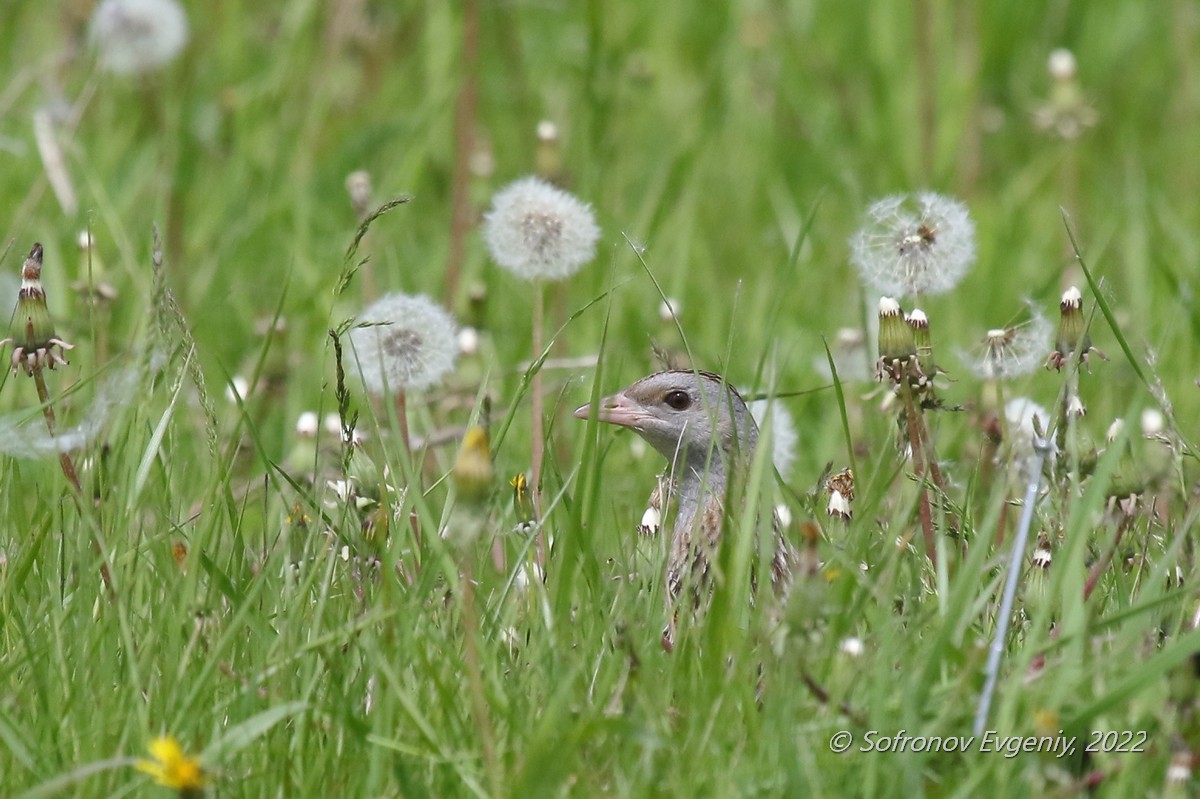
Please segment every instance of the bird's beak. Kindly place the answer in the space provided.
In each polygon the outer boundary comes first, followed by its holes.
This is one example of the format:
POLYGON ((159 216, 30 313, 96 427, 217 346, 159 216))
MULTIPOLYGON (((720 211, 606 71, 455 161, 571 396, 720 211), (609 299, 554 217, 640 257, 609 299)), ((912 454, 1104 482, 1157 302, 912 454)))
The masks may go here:
MULTIPOLYGON (((643 408, 624 394, 620 393, 601 399, 596 408, 596 418, 602 422, 633 428, 639 428, 641 423, 646 419, 647 415, 643 408)), ((573 414, 575 418, 586 420, 590 418, 592 407, 589 403, 575 410, 573 414)))

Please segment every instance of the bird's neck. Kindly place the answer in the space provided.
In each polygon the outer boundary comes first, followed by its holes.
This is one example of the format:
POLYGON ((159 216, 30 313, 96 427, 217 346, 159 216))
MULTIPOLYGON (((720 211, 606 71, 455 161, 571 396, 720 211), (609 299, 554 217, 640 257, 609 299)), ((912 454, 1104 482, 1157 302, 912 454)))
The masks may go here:
POLYGON ((706 507, 713 498, 723 501, 727 488, 728 475, 724 458, 721 453, 714 452, 709 459, 691 458, 677 465, 673 472, 677 494, 677 516, 675 528, 679 530, 691 528, 695 524, 697 515, 706 507))

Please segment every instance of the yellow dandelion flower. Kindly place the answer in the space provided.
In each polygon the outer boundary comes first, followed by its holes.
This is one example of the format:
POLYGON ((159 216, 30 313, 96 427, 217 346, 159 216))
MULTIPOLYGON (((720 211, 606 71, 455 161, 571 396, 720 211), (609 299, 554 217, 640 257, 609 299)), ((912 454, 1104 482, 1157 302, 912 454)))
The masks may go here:
POLYGON ((153 760, 138 760, 135 764, 136 769, 153 777, 157 784, 177 791, 181 797, 199 797, 207 783, 198 759, 185 755, 178 741, 173 736, 163 736, 153 740, 148 747, 153 760))
POLYGON ((471 501, 481 501, 486 499, 491 490, 494 476, 494 469, 490 458, 488 434, 482 427, 474 426, 467 430, 454 466, 452 474, 461 496, 471 501))

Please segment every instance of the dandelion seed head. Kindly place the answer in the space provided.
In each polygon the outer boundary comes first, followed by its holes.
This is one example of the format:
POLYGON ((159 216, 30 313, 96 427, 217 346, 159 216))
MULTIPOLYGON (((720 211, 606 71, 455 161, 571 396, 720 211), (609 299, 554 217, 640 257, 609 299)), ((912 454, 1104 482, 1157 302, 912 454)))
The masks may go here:
POLYGON ((349 365, 359 374, 369 392, 379 396, 390 392, 426 390, 438 384, 452 369, 459 349, 455 321, 449 313, 428 297, 395 293, 381 298, 363 311, 349 336, 352 352, 349 365))
POLYGON ((931 192, 922 192, 913 197, 898 195, 882 199, 868 207, 866 224, 851 238, 851 260, 866 284, 883 294, 904 296, 945 293, 956 286, 975 259, 974 226, 966 206, 956 200, 931 192))
POLYGON ((750 402, 748 406, 752 416, 760 429, 768 433, 771 445, 772 462, 779 474, 786 480, 790 477, 791 469, 795 462, 798 439, 798 433, 790 413, 779 400, 764 399, 750 402))
POLYGON ((960 357, 977 377, 988 380, 1011 379, 1032 373, 1044 361, 1044 354, 1052 340, 1053 326, 1049 320, 1031 307, 1031 316, 1029 320, 1013 327, 990 329, 985 335, 978 350, 971 354, 960 353, 960 357))
POLYGON ((485 242, 494 261, 517 277, 527 280, 560 280, 569 277, 594 258, 600 232, 590 207, 572 195, 538 178, 528 177, 508 185, 494 196, 492 209, 485 215, 483 234, 485 242))
POLYGON ((176 0, 103 0, 93 13, 90 26, 90 40, 98 52, 100 66, 115 74, 126 75, 147 73, 173 60, 182 50, 188 39, 188 23, 185 11, 176 0))

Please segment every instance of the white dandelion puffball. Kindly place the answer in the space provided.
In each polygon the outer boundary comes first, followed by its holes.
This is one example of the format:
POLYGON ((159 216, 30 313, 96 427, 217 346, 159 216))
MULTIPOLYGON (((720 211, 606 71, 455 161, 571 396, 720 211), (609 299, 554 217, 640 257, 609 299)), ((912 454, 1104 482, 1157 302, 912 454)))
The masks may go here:
POLYGON ((793 420, 787 409, 777 400, 764 399, 750 402, 748 406, 751 414, 759 428, 768 432, 770 437, 772 462, 778 472, 785 480, 789 479, 791 469, 795 462, 798 439, 798 434, 793 420))
POLYGON ((963 360, 977 377, 988 380, 1011 379, 1031 373, 1043 364, 1047 355, 1053 348, 1053 326, 1045 316, 1031 308, 1031 316, 1028 321, 1012 327, 989 330, 982 341, 977 356, 963 355, 963 360))
POLYGON ((485 216, 483 231, 484 240, 494 261, 517 277, 527 280, 560 280, 569 277, 594 258, 600 231, 590 207, 572 195, 536 177, 529 177, 514 181, 495 195, 492 208, 485 216))
POLYGON ((352 351, 348 360, 361 377, 368 391, 376 395, 383 395, 389 392, 426 390, 438 384, 452 369, 459 350, 455 320, 442 306, 427 297, 394 293, 381 298, 362 312, 349 336, 352 351))
POLYGON ((944 293, 955 287, 975 260, 974 225, 964 204, 933 192, 924 192, 915 196, 897 195, 877 201, 868 208, 866 225, 851 238, 851 260, 865 283, 881 294, 907 296, 944 293))
POLYGON ((100 66, 114 73, 126 75, 147 73, 173 60, 182 50, 188 39, 188 23, 186 13, 176 0, 103 0, 93 13, 90 25, 90 40, 98 52, 100 66))

